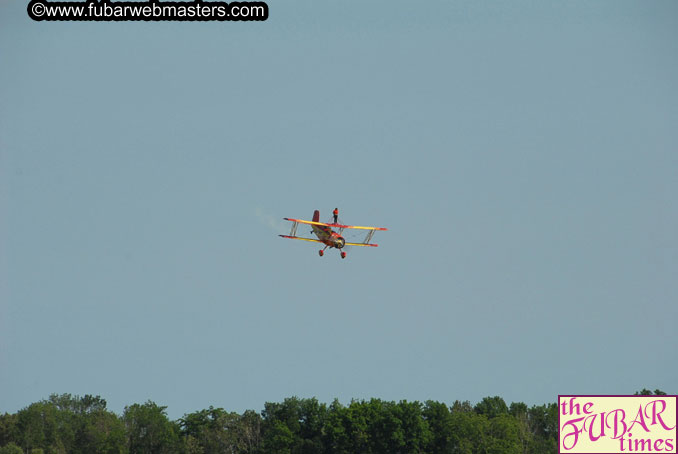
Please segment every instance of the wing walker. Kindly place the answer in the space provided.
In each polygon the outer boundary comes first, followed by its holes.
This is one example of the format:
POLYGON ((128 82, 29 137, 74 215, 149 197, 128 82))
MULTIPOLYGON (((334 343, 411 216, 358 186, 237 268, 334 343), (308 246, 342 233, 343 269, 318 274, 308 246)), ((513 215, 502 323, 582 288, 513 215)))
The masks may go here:
POLYGON ((334 223, 323 223, 319 221, 320 215, 318 210, 315 210, 312 221, 288 218, 283 219, 292 222, 291 230, 289 235, 279 235, 280 237, 319 243, 325 244, 324 248, 318 251, 320 256, 324 256, 324 251, 328 248, 335 248, 339 250, 342 259, 346 257, 346 252, 342 250, 345 246, 359 246, 376 247, 379 245, 371 243, 375 231, 386 231, 386 228, 377 227, 355 226, 344 225, 338 223, 338 211, 336 207, 333 213, 334 223), (364 240, 362 243, 357 243, 347 242, 342 235, 345 229, 355 229, 368 231, 364 240), (311 225, 312 229, 312 233, 316 235, 317 239, 301 237, 297 236, 297 228, 299 224, 304 224, 311 225), (334 227, 338 231, 333 231, 334 227))

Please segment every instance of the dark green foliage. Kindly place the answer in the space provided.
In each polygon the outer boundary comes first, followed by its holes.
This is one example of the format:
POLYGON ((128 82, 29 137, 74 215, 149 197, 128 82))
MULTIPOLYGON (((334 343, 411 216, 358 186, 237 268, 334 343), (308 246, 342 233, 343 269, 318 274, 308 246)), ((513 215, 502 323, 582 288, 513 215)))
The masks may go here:
POLYGON ((515 402, 510 405, 509 410, 509 414, 514 417, 520 419, 526 419, 527 417, 528 408, 526 404, 519 402, 517 403, 515 402))
POLYGON ((1 447, 0 448, 0 454, 23 454, 23 450, 18 446, 12 442, 11 442, 1 447))
POLYGON ((493 397, 486 397, 473 408, 478 413, 486 416, 491 419, 498 416, 508 414, 509 410, 504 400, 498 396, 493 397))
POLYGON ((489 420, 488 423, 487 454, 520 454, 525 450, 520 436, 520 430, 519 421, 507 413, 503 413, 489 420))
POLYGON ((1 415, 0 416, 0 446, 4 446, 8 444, 13 440, 18 440, 19 436, 18 425, 17 427, 18 418, 18 414, 10 414, 6 413, 1 415))
POLYGON ((354 401, 347 407, 342 406, 336 399, 329 408, 324 428, 325 452, 340 454, 350 454, 354 453, 359 454, 368 452, 368 429, 366 415, 364 408, 364 403, 354 401))
POLYGON ((447 432, 451 438, 451 452, 463 454, 475 454, 486 453, 487 449, 487 434, 489 427, 487 417, 476 413, 472 411, 453 411, 451 414, 451 422, 447 432))
POLYGON ((546 405, 536 406, 531 407, 528 411, 528 424, 531 432, 535 435, 546 439, 551 438, 557 440, 558 426, 558 408, 556 403, 551 403, 546 405))
POLYGON ((382 401, 378 399, 373 399, 368 402, 352 402, 353 406, 361 407, 361 411, 365 420, 368 438, 367 445, 370 453, 416 453, 423 452, 431 437, 428 426, 422 415, 422 405, 417 402, 402 401, 398 403, 382 401))
POLYGON ((47 401, 56 408, 64 423, 63 427, 69 427, 68 431, 63 430, 62 443, 67 447, 66 452, 76 454, 120 454, 127 453, 125 428, 123 423, 115 414, 106 410, 106 401, 99 396, 86 395, 82 397, 66 394, 58 395, 52 394, 47 401))
POLYGON ((546 405, 534 406, 529 409, 527 416, 528 427, 532 437, 528 444, 529 450, 528 452, 536 454, 543 452, 556 452, 558 443, 558 407, 556 403, 551 403, 546 405))
POLYGON ((456 400, 453 404, 450 409, 451 412, 471 412, 473 411, 473 407, 470 403, 469 401, 464 401, 462 402, 458 400, 456 400))
POLYGON ((76 433, 76 448, 72 453, 89 454, 87 453, 108 454, 126 454, 128 450, 125 426, 121 419, 116 415, 110 412, 103 410, 99 410, 88 413, 87 417, 82 417, 76 433))
POLYGON ((295 397, 285 399, 282 403, 266 403, 262 413, 264 430, 263 437, 264 452, 281 452, 293 454, 309 454, 323 452, 323 429, 327 413, 327 408, 325 404, 319 404, 317 399, 300 399, 295 397))
POLYGON ((434 454, 452 453, 452 435, 451 431, 452 415, 448 406, 443 403, 432 401, 427 401, 422 411, 422 416, 427 424, 430 431, 430 436, 427 451, 434 454))
POLYGON ((34 403, 18 412, 18 425, 19 438, 17 442, 24 450, 29 452, 34 449, 49 449, 53 447, 55 451, 58 444, 64 444, 56 438, 60 435, 65 438, 69 436, 71 431, 66 427, 62 427, 62 433, 57 435, 57 424, 56 419, 57 410, 54 405, 44 401, 34 403))
MULTIPOLYGON (((187 414, 177 421, 169 421, 164 408, 150 401, 126 407, 123 416, 108 412, 105 399, 87 395, 83 397, 61 394, 32 404, 16 413, 0 415, 0 454, 252 454, 545 454, 557 452, 558 436, 558 408, 556 403, 529 407, 520 401, 508 405, 500 396, 486 397, 474 406, 467 401, 455 401, 452 406, 436 401, 420 402, 371 400, 352 401, 346 406, 336 400, 328 406, 315 399, 289 398, 280 403, 267 402, 261 414, 250 410, 240 414, 213 407, 187 414)), ((643 389, 635 395, 665 395, 664 391, 643 389)))
POLYGON ((125 427, 118 416, 106 410, 106 402, 98 396, 94 397, 89 395, 82 397, 64 394, 62 395, 51 395, 48 399, 32 404, 21 410, 15 415, 5 415, 0 418, 0 445, 8 444, 10 441, 19 446, 26 452, 62 453, 77 454, 124 454, 128 453, 125 427))
POLYGON ((190 453, 212 454, 225 452, 254 453, 260 442, 261 422, 260 416, 254 412, 248 411, 241 415, 233 412, 229 413, 220 408, 209 407, 209 409, 196 412, 186 415, 178 421, 181 428, 181 433, 186 445, 186 450, 190 453))
POLYGON ((653 392, 645 388, 644 387, 641 391, 637 391, 634 395, 639 396, 647 396, 658 395, 656 396, 668 394, 658 389, 656 389, 653 394, 653 392))
POLYGON ((130 454, 171 454, 180 452, 179 433, 179 424, 169 421, 165 412, 166 407, 158 406, 153 402, 149 401, 142 405, 136 404, 126 407, 123 416, 127 434, 127 444, 130 454))
POLYGON ((106 410, 106 401, 99 396, 86 395, 82 397, 65 394, 59 395, 53 394, 49 396, 48 402, 52 404, 60 411, 79 415, 89 413, 100 412, 106 410))

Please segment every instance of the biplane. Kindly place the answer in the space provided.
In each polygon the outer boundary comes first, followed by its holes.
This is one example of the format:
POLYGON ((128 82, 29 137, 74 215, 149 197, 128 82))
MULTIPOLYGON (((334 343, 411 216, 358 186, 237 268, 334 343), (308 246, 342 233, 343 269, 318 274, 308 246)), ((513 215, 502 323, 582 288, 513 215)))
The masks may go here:
POLYGON ((320 215, 318 210, 314 210, 313 221, 287 218, 284 219, 292 222, 291 230, 289 235, 279 235, 280 237, 319 243, 326 245, 323 249, 319 250, 319 255, 323 257, 325 249, 330 248, 335 248, 340 250, 340 255, 342 259, 346 257, 346 252, 342 250, 345 246, 360 246, 375 247, 379 246, 370 242, 376 230, 386 231, 386 228, 376 227, 352 226, 335 223, 323 223, 319 221, 320 215), (347 242, 342 235, 345 229, 359 229, 368 231, 365 238, 362 243, 347 242), (316 235, 317 239, 301 237, 297 236, 297 228, 299 224, 307 224, 312 226, 312 233, 316 235), (333 231, 334 227, 338 231, 333 231))

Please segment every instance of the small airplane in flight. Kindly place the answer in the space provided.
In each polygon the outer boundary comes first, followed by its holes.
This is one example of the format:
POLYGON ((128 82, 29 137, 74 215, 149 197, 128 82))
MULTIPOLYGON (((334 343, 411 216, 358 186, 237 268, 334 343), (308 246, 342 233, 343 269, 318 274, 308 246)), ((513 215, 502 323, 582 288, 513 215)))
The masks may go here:
POLYGON ((346 252, 342 250, 345 246, 365 246, 376 247, 379 245, 370 243, 375 230, 386 231, 386 228, 342 225, 337 223, 325 223, 319 222, 320 215, 318 210, 314 210, 313 221, 285 218, 284 219, 292 222, 291 230, 289 235, 278 235, 281 237, 325 244, 325 247, 319 251, 319 255, 323 257, 325 249, 329 248, 336 248, 340 250, 340 254, 342 259, 346 257, 346 252), (362 243, 356 243, 346 242, 342 235, 344 229, 359 229, 368 230, 366 237, 362 243), (299 223, 304 224, 312 225, 312 232, 316 235, 318 239, 300 237, 296 236, 297 228, 299 223), (336 228, 339 230, 335 231, 331 228, 336 228))

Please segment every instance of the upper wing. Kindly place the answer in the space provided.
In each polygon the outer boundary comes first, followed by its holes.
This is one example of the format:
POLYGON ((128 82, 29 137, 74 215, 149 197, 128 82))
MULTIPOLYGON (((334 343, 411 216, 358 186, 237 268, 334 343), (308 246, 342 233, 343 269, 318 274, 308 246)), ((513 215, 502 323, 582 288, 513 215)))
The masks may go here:
POLYGON ((286 235, 278 235, 281 237, 285 238, 302 240, 311 242, 322 243, 322 241, 315 239, 306 238, 294 236, 286 235))
MULTIPOLYGON (((294 222, 299 223, 314 225, 326 226, 330 226, 330 224, 323 223, 319 222, 310 221, 294 219, 290 218, 283 218, 283 219, 294 222)), ((333 226, 335 225, 333 224, 332 224, 333 226)))
POLYGON ((373 230, 385 231, 389 229, 385 228, 378 227, 362 226, 356 226, 342 225, 332 224, 330 225, 342 228, 356 229, 373 230))
POLYGON ((302 220, 289 218, 283 218, 283 219, 294 222, 307 224, 314 225, 327 226, 340 228, 345 229, 345 228, 354 229, 375 230, 384 231, 388 230, 387 228, 364 226, 353 226, 338 224, 330 224, 318 222, 302 220))

